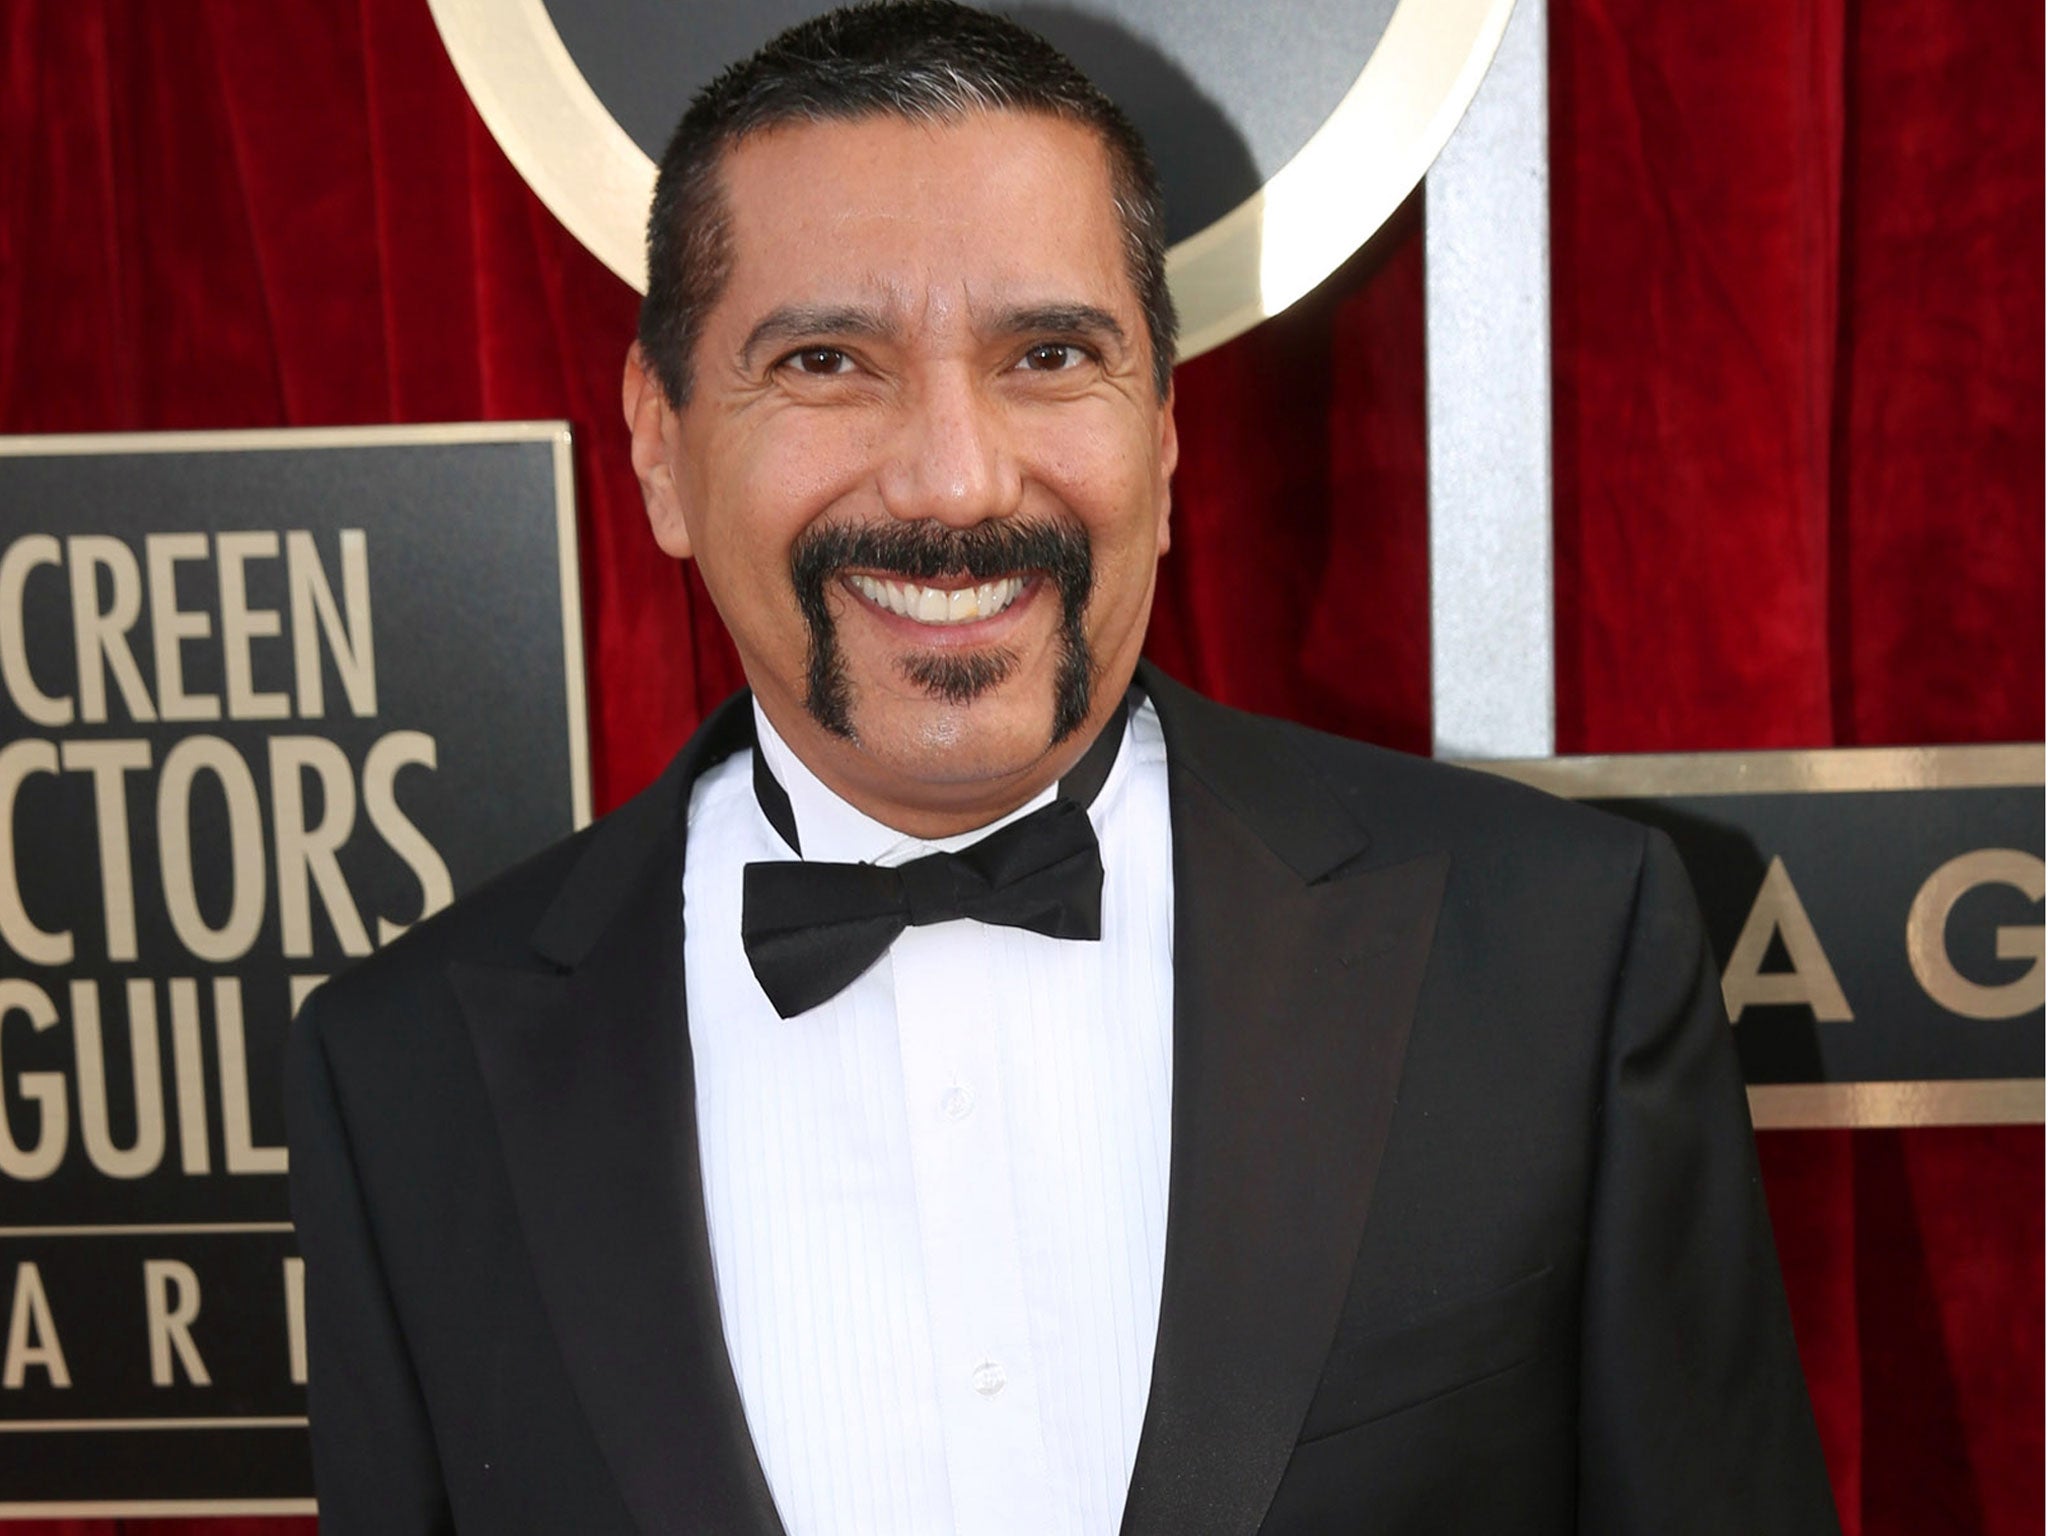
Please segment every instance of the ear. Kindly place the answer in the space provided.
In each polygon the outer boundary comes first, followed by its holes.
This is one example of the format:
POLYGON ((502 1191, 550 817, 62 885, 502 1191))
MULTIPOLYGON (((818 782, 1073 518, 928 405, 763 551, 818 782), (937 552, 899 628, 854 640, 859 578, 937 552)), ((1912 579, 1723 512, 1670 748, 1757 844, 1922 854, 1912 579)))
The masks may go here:
POLYGON ((676 413, 637 342, 628 349, 622 384, 622 407, 631 438, 631 457, 655 541, 664 552, 679 560, 691 557, 691 545, 671 461, 671 445, 676 437, 676 413))
POLYGON ((1171 530, 1170 521, 1172 505, 1171 481, 1178 462, 1178 441, 1174 410, 1175 402, 1174 386, 1170 381, 1168 391, 1160 411, 1158 455, 1158 526, 1157 553, 1162 556, 1171 548, 1171 530))

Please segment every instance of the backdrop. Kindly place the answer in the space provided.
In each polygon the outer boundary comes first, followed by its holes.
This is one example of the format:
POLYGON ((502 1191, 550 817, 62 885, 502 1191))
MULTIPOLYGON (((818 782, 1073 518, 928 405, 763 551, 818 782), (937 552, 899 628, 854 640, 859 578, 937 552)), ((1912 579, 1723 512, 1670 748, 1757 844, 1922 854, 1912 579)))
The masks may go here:
MULTIPOLYGON (((1552 0, 1559 749, 1592 752, 2042 739, 2043 11, 2037 0, 1552 0)), ((636 301, 528 194, 468 105, 420 0, 12 0, 0 9, 0 431, 12 433, 566 417, 577 431, 597 800, 603 810, 645 782, 740 674, 700 586, 659 557, 645 534, 616 401, 636 301)), ((1149 643, 1159 663, 1219 698, 1413 750, 1429 743, 1420 221, 1411 210, 1296 310, 1181 370, 1176 529, 1149 643)), ((2042 1525, 2042 1133, 2035 1128, 1765 1134, 1763 1159, 1793 1310, 1847 1532, 2039 1531, 2042 1525)), ((309 1520, 42 1523, 39 1532, 308 1536, 309 1520)))

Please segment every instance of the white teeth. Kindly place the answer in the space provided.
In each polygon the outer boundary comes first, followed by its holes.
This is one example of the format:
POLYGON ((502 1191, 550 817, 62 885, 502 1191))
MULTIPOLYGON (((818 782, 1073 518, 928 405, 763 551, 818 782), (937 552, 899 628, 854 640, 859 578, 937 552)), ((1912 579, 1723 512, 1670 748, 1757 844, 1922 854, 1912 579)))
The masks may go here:
POLYGON ((945 589, 892 581, 856 574, 849 578, 856 589, 871 602, 901 616, 936 626, 959 624, 993 616, 1007 609, 1021 593, 1025 583, 1021 576, 1006 577, 969 588, 945 589))

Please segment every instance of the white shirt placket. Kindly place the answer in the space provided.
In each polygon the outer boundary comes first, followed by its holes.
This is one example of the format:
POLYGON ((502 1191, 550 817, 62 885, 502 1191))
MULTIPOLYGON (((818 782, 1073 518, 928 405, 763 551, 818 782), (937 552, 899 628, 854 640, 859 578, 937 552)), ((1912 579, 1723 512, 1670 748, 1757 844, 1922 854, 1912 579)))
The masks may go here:
POLYGON ((996 956, 989 929, 964 921, 906 931, 891 951, 904 1083, 934 1357, 958 1536, 1003 1536, 1020 1530, 1053 1530, 1058 1523, 1045 1494, 1050 1482, 1026 1300, 995 1010, 1003 1005, 989 990, 996 956))

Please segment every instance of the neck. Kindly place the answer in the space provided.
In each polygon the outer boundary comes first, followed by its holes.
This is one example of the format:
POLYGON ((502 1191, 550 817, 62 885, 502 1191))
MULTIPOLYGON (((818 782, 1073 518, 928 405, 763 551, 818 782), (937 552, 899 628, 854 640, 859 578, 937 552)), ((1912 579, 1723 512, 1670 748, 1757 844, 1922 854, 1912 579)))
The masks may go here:
POLYGON ((887 771, 856 744, 822 731, 806 715, 795 732, 763 700, 764 711, 788 750, 833 794, 871 819, 908 836, 931 841, 978 830, 1016 811, 1072 772, 1106 729, 1121 719, 1123 690, 1107 693, 1080 728, 1035 759, 1006 772, 944 776, 914 777, 887 771))

